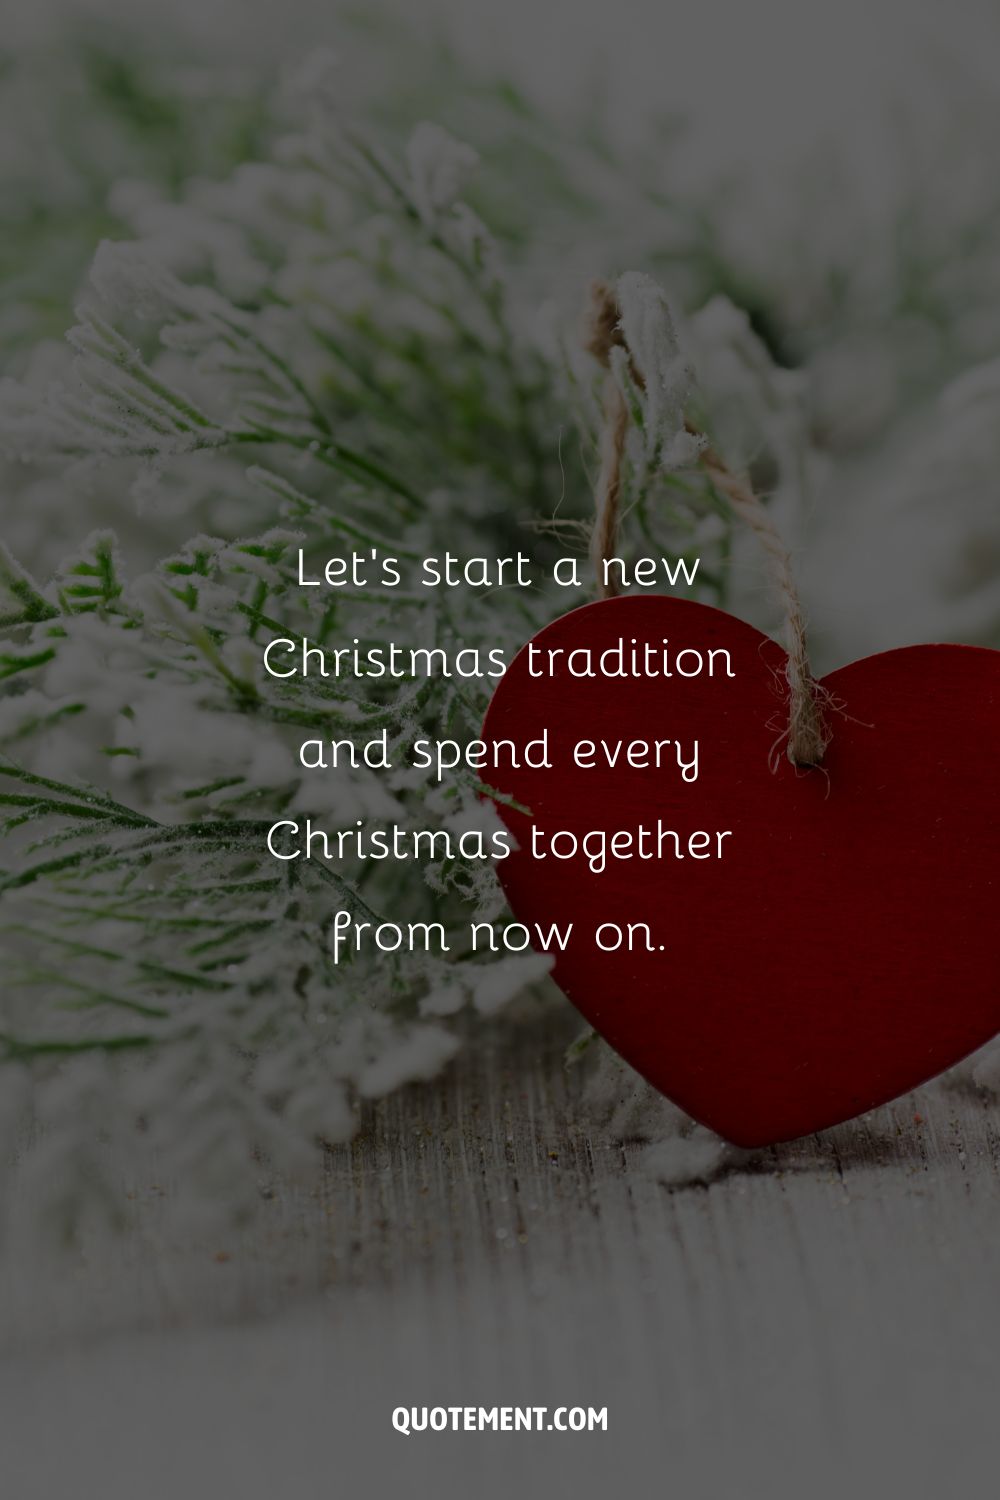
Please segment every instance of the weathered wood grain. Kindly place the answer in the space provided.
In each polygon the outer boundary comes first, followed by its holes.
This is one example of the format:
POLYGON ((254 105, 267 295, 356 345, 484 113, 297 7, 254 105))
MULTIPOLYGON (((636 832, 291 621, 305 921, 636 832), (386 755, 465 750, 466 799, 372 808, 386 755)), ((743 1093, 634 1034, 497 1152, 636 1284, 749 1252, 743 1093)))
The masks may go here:
POLYGON ((338 1472, 378 1495, 403 1482, 416 1494, 603 1494, 613 1484, 687 1497, 949 1494, 964 1482, 991 1493, 1000 1342, 1000 1110, 972 1089, 942 1083, 835 1131, 750 1157, 710 1184, 667 1189, 644 1169, 644 1148, 596 1127, 581 1103, 581 1078, 560 1065, 572 1021, 560 1011, 471 1048, 442 1082, 408 1090, 368 1110, 358 1140, 328 1153, 309 1183, 265 1184, 256 1221, 224 1242, 174 1244, 152 1199, 140 1231, 99 1264, 85 1264, 39 1300, 26 1277, 4 1287, 15 1344, 4 1367, 3 1426, 23 1495, 58 1495, 68 1468, 94 1476, 101 1495, 331 1495, 338 1472), (392 1406, 443 1402, 608 1406, 608 1434, 399 1437, 389 1426, 392 1406), (56 1447, 43 1435, 59 1410, 56 1447))

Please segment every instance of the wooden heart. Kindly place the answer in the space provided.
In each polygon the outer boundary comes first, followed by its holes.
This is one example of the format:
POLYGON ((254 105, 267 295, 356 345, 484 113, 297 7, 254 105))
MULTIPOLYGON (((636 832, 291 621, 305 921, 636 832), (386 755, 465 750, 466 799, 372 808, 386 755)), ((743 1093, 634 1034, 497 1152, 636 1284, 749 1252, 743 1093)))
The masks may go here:
POLYGON ((958 1061, 1000 1030, 1000 772, 1000 652, 957 645, 916 645, 857 661, 825 678, 832 737, 822 770, 797 771, 775 748, 784 718, 784 651, 749 625, 710 607, 665 596, 619 598, 577 609, 554 622, 520 653, 498 685, 482 731, 486 740, 512 739, 519 751, 547 731, 550 767, 491 770, 490 784, 531 813, 497 805, 520 847, 497 867, 516 919, 530 928, 573 925, 564 951, 557 951, 553 977, 582 1014, 630 1064, 692 1116, 740 1146, 768 1144, 831 1126, 903 1093, 958 1061), (572 676, 570 670, 618 666, 618 646, 668 664, 671 676, 572 676), (693 741, 699 752, 698 778, 685 780, 676 763, 677 741, 690 764, 693 741), (649 766, 631 742, 672 741, 649 766), (655 832, 654 858, 641 857, 641 828, 655 832), (632 843, 619 839, 619 858, 610 857, 610 834, 632 831, 632 843), (574 746, 592 741, 586 767, 574 765, 574 746), (553 649, 552 675, 532 675, 553 649))

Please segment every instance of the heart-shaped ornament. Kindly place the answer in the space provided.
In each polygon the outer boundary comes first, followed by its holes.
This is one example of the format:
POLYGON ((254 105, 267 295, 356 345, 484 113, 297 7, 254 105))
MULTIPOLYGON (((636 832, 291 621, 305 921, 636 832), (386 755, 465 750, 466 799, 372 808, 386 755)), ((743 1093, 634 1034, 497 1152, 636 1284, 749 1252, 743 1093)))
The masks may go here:
POLYGON ((753 627, 713 608, 667 596, 624 597, 579 608, 554 622, 520 653, 498 685, 484 725, 485 741, 510 740, 490 784, 530 813, 497 803, 520 847, 497 867, 514 915, 555 956, 554 979, 582 1014, 636 1070, 692 1116, 739 1146, 765 1145, 831 1126, 905 1092, 957 1062, 1000 1030, 998 883, 1000 872, 1000 652, 955 645, 917 645, 857 661, 824 679, 831 739, 822 769, 802 771, 777 754, 785 708, 785 652, 753 627))

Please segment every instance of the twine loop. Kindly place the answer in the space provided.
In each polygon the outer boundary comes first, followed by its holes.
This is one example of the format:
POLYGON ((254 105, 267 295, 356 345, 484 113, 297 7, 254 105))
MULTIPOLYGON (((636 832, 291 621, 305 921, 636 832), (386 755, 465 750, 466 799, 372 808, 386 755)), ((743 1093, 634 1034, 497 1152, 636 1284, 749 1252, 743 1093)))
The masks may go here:
MULTIPOLYGON (((737 475, 707 443, 702 447, 698 462, 711 484, 756 536, 766 556, 773 586, 785 612, 783 635, 787 654, 788 720, 785 754, 794 765, 805 768, 820 765, 830 738, 819 706, 822 693, 812 674, 808 654, 805 616, 795 580, 790 553, 773 518, 745 477, 737 475)), ((599 280, 592 283, 585 311, 583 345, 604 370, 603 417, 599 449, 600 464, 594 492, 595 516, 589 549, 600 598, 614 597, 619 591, 604 563, 616 550, 621 520, 622 476, 629 421, 628 406, 612 368, 612 349, 626 347, 621 328, 618 303, 611 286, 599 280)), ((643 373, 629 356, 629 372, 639 389, 644 387, 643 373)), ((689 426, 692 435, 703 436, 689 426)))

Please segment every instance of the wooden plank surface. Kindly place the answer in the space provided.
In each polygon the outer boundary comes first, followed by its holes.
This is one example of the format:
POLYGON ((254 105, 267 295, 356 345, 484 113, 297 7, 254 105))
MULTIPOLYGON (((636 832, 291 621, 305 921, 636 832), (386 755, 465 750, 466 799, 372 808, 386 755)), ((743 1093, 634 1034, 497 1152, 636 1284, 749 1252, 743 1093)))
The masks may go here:
POLYGON ((380 1495, 398 1483, 418 1494, 605 1494, 610 1484, 687 1497, 951 1494, 962 1483, 993 1492, 995 1408, 1000 1391, 1000 1110, 967 1084, 942 1083, 826 1135, 736 1160, 712 1183, 666 1187, 649 1168, 650 1151, 601 1124, 584 1096, 584 1075, 562 1067, 562 1050, 579 1023, 562 1010, 496 1031, 467 1052, 440 1083, 407 1090, 367 1110, 358 1139, 327 1154, 310 1181, 263 1184, 256 1220, 227 1237, 183 1243, 172 1237, 163 1198, 150 1195, 134 1231, 110 1255, 83 1259, 58 1284, 8 1265, 3 1292, 9 1336, 1 1420, 21 1495, 59 1495, 75 1473, 104 1495, 331 1495, 344 1475, 380 1495), (608 1434, 397 1435, 390 1426, 394 1405, 497 1403, 608 1406, 608 1434))

